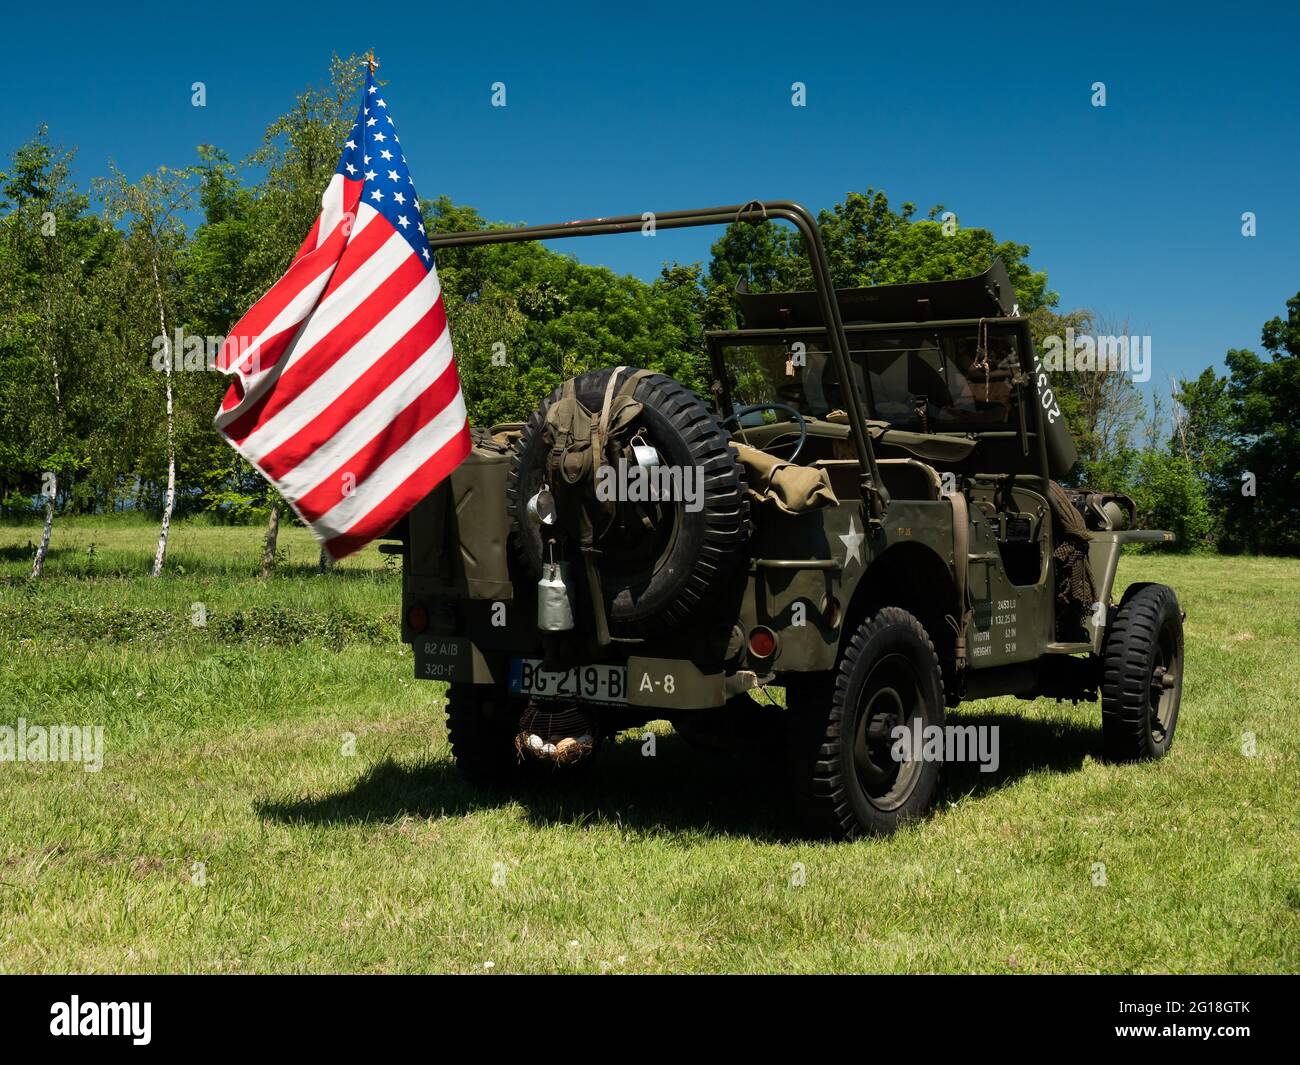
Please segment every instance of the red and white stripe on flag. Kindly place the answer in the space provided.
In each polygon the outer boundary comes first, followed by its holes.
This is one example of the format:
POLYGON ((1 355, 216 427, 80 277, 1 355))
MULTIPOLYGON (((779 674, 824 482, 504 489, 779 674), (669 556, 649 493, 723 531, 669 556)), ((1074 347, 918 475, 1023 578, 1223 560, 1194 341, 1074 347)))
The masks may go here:
POLYGON ((285 275, 249 310, 227 337, 218 365, 234 377, 214 422, 220 434, 274 485, 335 559, 347 556, 389 529, 459 464, 470 450, 469 429, 437 273, 425 239, 414 189, 382 98, 368 73, 362 106, 338 170, 323 195, 321 213, 285 275))

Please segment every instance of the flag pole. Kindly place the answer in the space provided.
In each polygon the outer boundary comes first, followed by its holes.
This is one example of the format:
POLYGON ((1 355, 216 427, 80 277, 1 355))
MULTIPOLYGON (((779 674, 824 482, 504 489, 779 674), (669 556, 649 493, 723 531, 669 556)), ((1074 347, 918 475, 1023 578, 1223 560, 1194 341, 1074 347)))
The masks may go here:
POLYGON ((370 49, 367 54, 366 61, 370 72, 372 76, 380 64, 375 58, 373 49, 370 49))

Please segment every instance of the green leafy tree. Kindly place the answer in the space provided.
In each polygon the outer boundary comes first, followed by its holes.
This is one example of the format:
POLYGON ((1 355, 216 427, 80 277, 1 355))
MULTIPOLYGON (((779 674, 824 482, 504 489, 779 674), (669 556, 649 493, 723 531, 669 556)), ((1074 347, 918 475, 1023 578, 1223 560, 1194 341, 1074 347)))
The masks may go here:
POLYGON ((1126 475, 1113 486, 1129 492, 1137 506, 1139 527, 1169 530, 1175 534, 1178 548, 1184 550, 1207 546, 1211 541, 1214 524, 1206 489, 1191 460, 1173 448, 1152 447, 1143 449, 1127 449, 1125 454, 1129 459, 1126 475))
POLYGON ((161 576, 177 493, 177 450, 174 330, 180 319, 183 283, 178 264, 188 235, 182 218, 192 202, 194 171, 162 167, 132 183, 116 167, 110 164, 111 177, 97 184, 108 218, 125 228, 125 239, 119 246, 118 269, 136 280, 139 290, 130 305, 148 313, 139 315, 133 323, 141 341, 140 361, 148 352, 159 357, 148 359, 149 368, 160 372, 164 427, 165 487, 162 502, 160 531, 150 575, 161 576))
POLYGON ((41 576, 50 542, 56 510, 77 498, 76 475, 92 463, 96 395, 93 387, 96 308, 88 294, 89 280, 101 267, 112 239, 97 220, 87 214, 88 200, 72 183, 73 154, 51 144, 45 126, 15 153, 3 179, 0 227, 0 460, 4 504, 10 509, 39 494, 44 502, 44 525, 33 561, 32 576, 41 576))
POLYGON ((241 186, 238 169, 220 149, 206 145, 199 148, 197 197, 204 219, 196 228, 180 263, 186 296, 184 312, 187 332, 206 339, 205 361, 211 372, 185 375, 187 388, 183 395, 179 431, 182 441, 182 480, 196 490, 199 505, 218 520, 242 524, 266 515, 269 487, 259 474, 213 430, 212 419, 229 385, 228 377, 212 369, 221 342, 245 311, 262 293, 261 265, 253 260, 252 249, 259 239, 255 190, 241 186))
MULTIPOLYGON (((996 256, 1005 263, 1023 315, 1057 304, 1058 295, 1047 288, 1047 274, 1032 269, 1026 261, 1028 246, 996 239, 987 229, 963 228, 955 217, 945 219, 943 205, 933 206, 925 219, 917 219, 915 205, 906 201, 898 211, 890 207, 886 193, 869 188, 865 193, 849 192, 843 202, 817 215, 835 287, 846 288, 949 279, 975 275, 987 269, 996 256)), ((713 248, 708 275, 707 320, 711 327, 725 328, 736 324, 730 296, 742 279, 752 292, 811 289, 813 279, 802 239, 795 230, 769 222, 730 224, 713 248)))
POLYGON ((1200 483, 1209 513, 1208 540, 1222 543, 1225 506, 1230 494, 1239 488, 1240 483, 1232 480, 1236 468, 1232 402, 1228 393, 1228 378, 1217 374, 1213 368, 1206 368, 1197 378, 1180 380, 1174 393, 1175 412, 1172 445, 1194 473, 1200 483))
POLYGON ((1250 350, 1234 349, 1225 356, 1229 372, 1225 395, 1230 409, 1231 454, 1222 469, 1219 486, 1222 493, 1224 543, 1229 548, 1300 555, 1300 293, 1287 301, 1287 315, 1273 318, 1262 328, 1261 341, 1270 358, 1263 358, 1250 350))
MULTIPOLYGON (((600 267, 589 266, 535 243, 440 249, 436 255, 458 364, 472 419, 476 424, 522 420, 564 379, 589 370, 616 365, 634 365, 668 373, 700 390, 707 390, 709 376, 700 338, 700 317, 705 299, 699 266, 669 266, 652 284, 600 267)), ((469 231, 488 227, 476 211, 441 197, 423 202, 426 228, 432 233, 469 231)))

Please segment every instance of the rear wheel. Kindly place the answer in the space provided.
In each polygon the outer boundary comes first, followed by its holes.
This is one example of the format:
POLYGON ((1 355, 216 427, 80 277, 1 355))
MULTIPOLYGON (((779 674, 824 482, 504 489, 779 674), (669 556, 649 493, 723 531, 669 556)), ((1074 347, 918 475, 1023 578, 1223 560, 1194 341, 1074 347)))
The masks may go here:
POLYGON ((1135 761, 1164 757, 1172 743, 1180 707, 1184 658, 1183 618, 1174 591, 1165 585, 1148 584, 1130 589, 1106 632, 1101 693, 1104 753, 1110 761, 1135 761))
POLYGON ((520 705, 498 685, 452 684, 447 687, 447 727, 453 758, 459 770, 474 783, 484 786, 504 786, 520 778, 525 769, 515 743, 519 729, 520 705))
POLYGON ((904 823, 924 815, 933 801, 941 768, 937 761, 905 757, 912 744, 900 747, 896 728, 904 725, 911 735, 924 737, 926 728, 944 725, 943 685, 938 659, 926 631, 911 613, 889 606, 865 621, 853 636, 831 684, 806 684, 786 689, 792 700, 796 783, 812 829, 844 839, 866 834, 888 835, 904 823))

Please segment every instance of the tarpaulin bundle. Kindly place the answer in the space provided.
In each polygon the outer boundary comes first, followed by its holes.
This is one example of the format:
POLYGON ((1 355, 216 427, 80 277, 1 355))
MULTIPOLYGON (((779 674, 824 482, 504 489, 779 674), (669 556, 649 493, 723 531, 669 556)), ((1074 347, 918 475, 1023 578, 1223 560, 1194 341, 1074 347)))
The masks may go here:
POLYGON ((737 453, 746 471, 747 490, 751 498, 761 503, 771 504, 784 513, 795 514, 839 503, 826 470, 791 464, 750 446, 733 440, 731 446, 737 453))
POLYGON ((1054 544, 1053 557, 1057 564, 1056 591, 1058 638, 1082 634, 1084 620, 1092 610, 1097 594, 1089 563, 1089 545, 1091 537, 1082 516, 1073 504, 1064 488, 1052 480, 1049 484, 1049 500, 1052 516, 1052 528, 1054 544))

